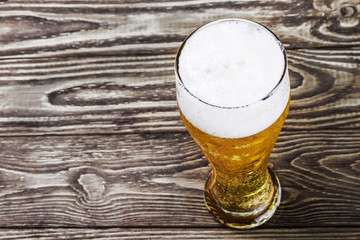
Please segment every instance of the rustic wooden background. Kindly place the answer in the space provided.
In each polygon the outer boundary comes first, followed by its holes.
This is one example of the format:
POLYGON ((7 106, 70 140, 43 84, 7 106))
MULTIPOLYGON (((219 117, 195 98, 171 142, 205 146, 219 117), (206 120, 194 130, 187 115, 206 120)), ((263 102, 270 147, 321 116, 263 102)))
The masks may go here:
POLYGON ((156 0, 152 1, 138 0, 0 0, 0 235, 0 239, 231 239, 360 239, 360 0, 286 1, 156 0), (203 185, 210 169, 207 162, 183 126, 176 106, 173 64, 177 49, 184 38, 198 26, 209 21, 225 17, 240 17, 257 21, 272 29, 279 37, 287 49, 292 91, 292 101, 289 115, 271 158, 271 164, 279 177, 283 188, 283 196, 281 205, 271 220, 257 229, 242 231, 226 228, 219 224, 206 209, 203 199, 203 185))

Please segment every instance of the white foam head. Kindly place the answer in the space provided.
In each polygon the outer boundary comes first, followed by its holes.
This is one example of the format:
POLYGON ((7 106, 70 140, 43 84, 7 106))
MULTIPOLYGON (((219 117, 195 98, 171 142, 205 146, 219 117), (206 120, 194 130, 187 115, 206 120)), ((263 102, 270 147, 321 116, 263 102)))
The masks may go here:
POLYGON ((179 51, 176 62, 177 92, 177 98, 179 106, 183 114, 194 126, 207 133, 216 136, 226 138, 238 138, 253 135, 265 129, 275 122, 284 110, 288 102, 290 89, 285 52, 280 42, 273 33, 264 27, 251 21, 240 19, 223 19, 208 24, 196 30, 183 44, 179 51))

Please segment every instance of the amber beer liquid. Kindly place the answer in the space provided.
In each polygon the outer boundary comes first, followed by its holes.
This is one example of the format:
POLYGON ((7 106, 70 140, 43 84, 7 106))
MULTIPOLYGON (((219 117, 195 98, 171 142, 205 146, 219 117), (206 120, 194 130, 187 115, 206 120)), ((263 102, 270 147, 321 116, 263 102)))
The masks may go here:
POLYGON ((209 210, 224 224, 236 228, 253 228, 266 222, 274 213, 281 200, 281 189, 279 181, 275 174, 268 166, 269 158, 285 120, 288 112, 290 101, 290 88, 285 50, 276 36, 269 30, 261 25, 254 22, 242 19, 225 19, 212 22, 197 29, 185 40, 178 52, 175 64, 177 98, 180 114, 187 129, 210 163, 212 170, 205 184, 205 203, 209 210))

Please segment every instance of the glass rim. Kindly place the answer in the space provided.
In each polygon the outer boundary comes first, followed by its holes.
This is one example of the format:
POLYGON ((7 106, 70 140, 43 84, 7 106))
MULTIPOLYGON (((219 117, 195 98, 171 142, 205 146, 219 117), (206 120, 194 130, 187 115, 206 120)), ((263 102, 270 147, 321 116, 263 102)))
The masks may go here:
POLYGON ((283 81, 287 72, 288 65, 286 52, 284 46, 280 40, 270 29, 263 25, 255 21, 241 18, 224 18, 216 20, 204 24, 197 28, 184 39, 177 52, 175 62, 175 73, 180 83, 181 87, 183 87, 191 96, 195 98, 199 101, 210 106, 219 108, 224 109, 235 109, 244 108, 257 103, 265 100, 270 97, 278 89, 280 85, 283 81), (224 21, 241 21, 246 22, 257 25, 269 32, 275 39, 279 46, 283 54, 284 60, 284 68, 281 76, 278 82, 271 91, 264 96, 264 97, 253 102, 245 105, 237 106, 221 106, 209 103, 193 94, 185 85, 181 78, 179 71, 179 59, 182 51, 187 42, 197 31, 206 26, 218 23, 224 21))

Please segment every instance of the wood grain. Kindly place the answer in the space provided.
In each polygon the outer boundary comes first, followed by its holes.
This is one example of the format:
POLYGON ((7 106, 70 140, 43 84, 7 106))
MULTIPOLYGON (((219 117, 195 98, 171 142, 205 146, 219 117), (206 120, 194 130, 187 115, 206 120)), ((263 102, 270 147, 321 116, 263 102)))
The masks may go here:
MULTIPOLYGON (((155 55, 84 58, 53 58, 0 60, 0 95, 2 100, 0 104, 0 136, 16 135, 75 134, 86 134, 158 132, 186 131, 180 119, 176 104, 175 83, 173 69, 174 55, 170 54, 155 55)), ((288 130, 305 129, 313 130, 320 129, 360 129, 360 48, 331 50, 317 49, 300 49, 288 51, 289 67, 292 89, 292 100, 289 114, 285 126, 288 130)))
POLYGON ((13 0, 0 3, 0 21, 2 30, 0 34, 0 58, 12 58, 82 56, 97 56, 101 55, 122 56, 130 54, 148 53, 155 54, 160 52, 175 53, 180 42, 191 32, 200 25, 215 19, 229 17, 239 17, 254 20, 262 23, 272 29, 280 38, 284 42, 286 47, 297 48, 305 47, 354 46, 360 46, 360 23, 359 19, 360 5, 359 0, 323 1, 270 1, 258 0, 236 1, 205 0, 187 1, 116 1, 112 0, 100 1, 75 1, 13 0))
MULTIPOLYGON (((203 186, 210 169, 199 149, 187 133, 165 133, 149 134, 61 136, 2 137, 0 148, 0 184, 1 188, 0 209, 0 227, 106 227, 113 226, 144 227, 157 226, 170 227, 209 227, 220 226, 205 207, 203 197, 203 186)), ((271 164, 281 180, 283 192, 283 199, 279 208, 273 218, 264 226, 291 227, 360 226, 359 184, 360 160, 359 152, 360 144, 360 133, 352 130, 285 131, 281 134, 271 159, 271 164)))
POLYGON ((356 0, 323 1, 277 0, 272 1, 258 0, 195 0, 191 1, 171 0, 88 0, 0 0, 0 235, 0 239, 237 239, 360 239, 360 153, 360 2, 356 0), (206 160, 183 126, 176 107, 173 64, 177 48, 186 36, 201 24, 223 17, 239 17, 258 21, 274 31, 287 48, 292 91, 292 100, 289 115, 271 158, 270 164, 280 178, 283 194, 281 205, 269 222, 257 229, 249 231, 237 231, 225 228, 217 222, 205 207, 203 199, 203 185, 210 169, 206 160))
POLYGON ((29 230, 15 229, 3 229, 0 233, 0 239, 4 240, 39 239, 45 240, 60 239, 80 239, 84 240, 93 239, 102 239, 106 240, 121 239, 217 239, 241 239, 245 240, 262 239, 280 239, 284 240, 305 239, 332 240, 357 240, 360 236, 357 228, 309 228, 279 229, 257 229, 249 231, 243 231, 228 229, 211 228, 213 229, 195 228, 184 229, 180 228, 170 228, 166 229, 162 228, 135 228, 131 229, 123 228, 95 229, 68 229, 50 228, 48 229, 33 229, 29 230))

